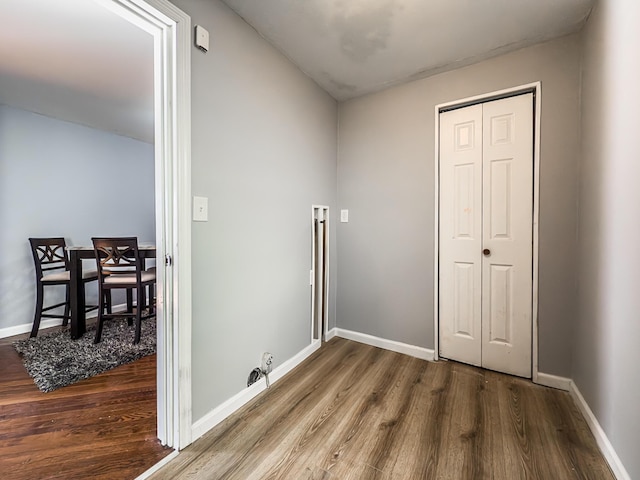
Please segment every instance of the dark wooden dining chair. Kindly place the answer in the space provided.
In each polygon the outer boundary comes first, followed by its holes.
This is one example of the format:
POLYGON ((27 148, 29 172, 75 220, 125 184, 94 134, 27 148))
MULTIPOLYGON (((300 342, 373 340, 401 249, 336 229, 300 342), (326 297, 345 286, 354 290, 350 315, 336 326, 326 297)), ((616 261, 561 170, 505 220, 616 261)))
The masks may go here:
POLYGON ((153 299, 153 294, 156 277, 155 269, 145 270, 143 260, 140 256, 136 237, 111 237, 107 238, 92 238, 98 272, 99 297, 102 301, 98 311, 98 321, 94 343, 100 342, 105 319, 124 318, 135 318, 135 344, 140 343, 141 331, 141 321, 155 316, 155 310, 150 305, 146 305, 146 298, 153 299), (115 289, 126 290, 128 294, 127 310, 119 312, 110 312, 110 305, 107 300, 108 294, 115 289), (132 290, 136 290, 136 306, 128 299, 132 290), (150 291, 148 298, 145 291, 147 287, 150 291))
MULTIPOLYGON (((30 244, 35 266, 36 282, 36 306, 32 330, 30 336, 36 338, 42 318, 63 318, 63 327, 68 324, 70 317, 70 272, 65 239, 61 237, 53 237, 51 238, 29 238, 30 244), (44 286, 61 285, 66 285, 65 301, 60 303, 44 307, 44 286), (63 314, 44 313, 64 306, 63 314)), ((82 280, 85 283, 99 279, 96 270, 83 271, 82 280)), ((98 305, 86 306, 86 311, 96 310, 98 305)))

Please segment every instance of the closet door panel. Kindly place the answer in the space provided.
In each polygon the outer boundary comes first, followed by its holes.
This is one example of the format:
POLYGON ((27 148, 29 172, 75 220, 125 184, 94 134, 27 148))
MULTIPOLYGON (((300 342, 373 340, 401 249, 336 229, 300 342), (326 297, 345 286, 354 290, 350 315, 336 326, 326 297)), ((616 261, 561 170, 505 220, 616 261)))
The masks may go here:
POLYGON ((483 240, 482 271, 482 367, 525 377, 531 377, 532 325, 532 291, 533 153, 533 102, 532 93, 485 103, 483 109, 483 240))
POLYGON ((477 366, 481 365, 481 289, 482 261, 480 255, 482 240, 482 105, 476 105, 440 114, 440 178, 439 287, 440 355, 477 366))

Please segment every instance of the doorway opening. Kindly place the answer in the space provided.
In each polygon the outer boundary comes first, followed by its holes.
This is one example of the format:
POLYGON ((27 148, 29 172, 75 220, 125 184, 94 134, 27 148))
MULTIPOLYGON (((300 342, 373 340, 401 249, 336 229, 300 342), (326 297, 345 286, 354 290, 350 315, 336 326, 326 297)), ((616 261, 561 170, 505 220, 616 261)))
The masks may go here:
POLYGON ((329 206, 312 206, 312 268, 310 274, 310 279, 312 304, 311 327, 312 333, 311 337, 312 341, 317 341, 322 342, 326 341, 328 329, 328 311, 329 265, 329 206))
POLYGON ((184 448, 191 443, 191 214, 191 159, 190 152, 191 124, 190 67, 191 43, 191 18, 167 0, 97 0, 101 5, 152 35, 154 47, 154 134, 155 164, 157 271, 158 284, 156 293, 158 317, 157 360, 157 435, 162 444, 178 449, 184 448))
POLYGON ((539 161, 540 83, 536 83, 436 106, 436 202, 434 294, 435 358, 443 357, 536 380, 538 367, 537 346, 537 320, 539 161))

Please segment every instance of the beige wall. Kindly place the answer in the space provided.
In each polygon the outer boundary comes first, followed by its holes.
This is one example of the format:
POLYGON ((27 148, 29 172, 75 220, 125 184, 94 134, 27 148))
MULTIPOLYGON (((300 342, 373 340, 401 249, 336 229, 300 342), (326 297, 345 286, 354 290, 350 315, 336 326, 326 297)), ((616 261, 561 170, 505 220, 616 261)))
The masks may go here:
POLYGON ((337 325, 342 328, 433 349, 434 155, 434 108, 437 104, 538 81, 542 81, 542 108, 540 186, 539 341, 540 371, 566 376, 570 374, 573 324, 576 314, 576 271, 577 187, 579 136, 579 91, 580 37, 573 35, 501 56, 467 67, 428 78, 340 104, 339 111, 338 208, 349 209, 350 222, 338 224, 338 278, 337 325))
POLYGON ((197 420, 217 406, 245 388, 249 372, 259 365, 263 351, 274 353, 276 367, 309 345, 311 336, 309 271, 311 267, 311 204, 335 205, 337 103, 273 48, 239 17, 219 1, 175 0, 176 5, 191 16, 192 23, 204 26, 211 33, 211 50, 206 54, 192 48, 192 194, 209 198, 209 222, 192 224, 193 316, 192 360, 193 421, 197 420))
POLYGON ((640 368, 640 250, 638 246, 640 235, 640 145, 638 141, 638 109, 640 105, 640 57, 635 50, 640 43, 640 3, 634 0, 605 0, 599 2, 588 22, 584 35, 582 140, 582 156, 580 164, 579 266, 579 320, 576 325, 573 371, 573 378, 625 466, 631 478, 640 478, 640 457, 637 453, 640 442, 640 387, 638 383, 640 368))

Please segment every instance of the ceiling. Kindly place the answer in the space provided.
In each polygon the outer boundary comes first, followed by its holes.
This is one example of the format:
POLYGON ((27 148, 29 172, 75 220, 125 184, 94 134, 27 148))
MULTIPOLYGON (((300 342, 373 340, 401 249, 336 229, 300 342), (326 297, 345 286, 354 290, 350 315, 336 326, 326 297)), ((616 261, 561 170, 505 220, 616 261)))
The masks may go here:
POLYGON ((153 39, 151 35, 116 15, 95 1, 81 0, 0 0, 0 16, 2 23, 0 30, 0 103, 116 133, 149 142, 153 142, 153 39))
POLYGON ((344 100, 419 78, 473 63, 490 57, 577 31, 583 27, 594 2, 589 0, 222 0, 337 100, 344 100))
MULTIPOLYGON (((495 55, 577 31, 584 25, 594 0, 222 0, 333 97, 341 101, 408 81, 476 62, 495 55)), ((0 103, 151 142, 153 138, 153 40, 149 34, 119 17, 94 0, 0 0, 0 103)))

